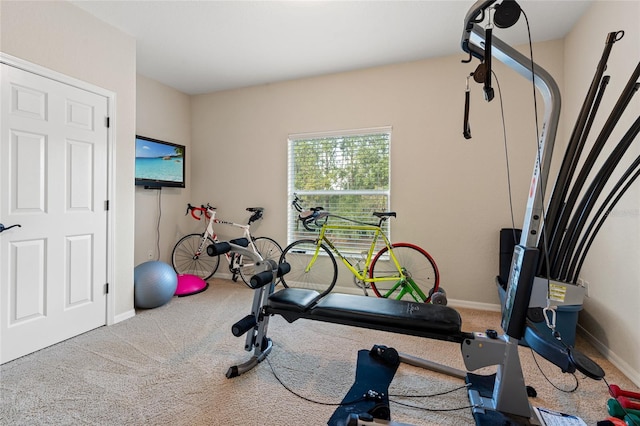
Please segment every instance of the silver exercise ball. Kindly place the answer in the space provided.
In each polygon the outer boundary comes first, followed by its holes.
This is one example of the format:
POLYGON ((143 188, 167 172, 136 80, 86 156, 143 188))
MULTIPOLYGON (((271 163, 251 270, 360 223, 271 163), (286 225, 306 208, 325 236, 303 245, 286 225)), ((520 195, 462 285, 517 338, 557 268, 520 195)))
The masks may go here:
POLYGON ((161 306, 169 302, 175 293, 178 281, 176 271, 169 265, 160 261, 149 261, 139 265, 134 268, 134 303, 136 308, 149 309, 161 306))

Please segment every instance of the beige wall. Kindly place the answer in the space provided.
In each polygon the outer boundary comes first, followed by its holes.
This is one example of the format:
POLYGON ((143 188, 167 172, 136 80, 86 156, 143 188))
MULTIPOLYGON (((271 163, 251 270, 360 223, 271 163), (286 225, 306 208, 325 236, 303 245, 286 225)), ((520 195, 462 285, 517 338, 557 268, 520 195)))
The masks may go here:
MULTIPOLYGON (((637 180, 610 214, 594 242, 580 276, 589 283, 589 295, 584 304, 584 310, 580 315, 580 324, 600 347, 636 384, 640 385, 640 308, 640 184, 637 180)), ((624 38, 614 44, 605 72, 612 77, 587 146, 588 150, 616 102, 620 94, 640 60, 640 1, 600 1, 593 4, 565 40, 565 72, 568 77, 565 89, 565 102, 567 113, 567 122, 573 124, 590 84, 603 51, 607 34, 619 30, 625 30, 624 38)), ((640 114, 640 98, 636 94, 603 151, 601 158, 605 157, 620 140, 631 124, 640 114)), ((615 183, 628 165, 640 155, 640 138, 636 138, 611 182, 615 183)), ((566 125, 566 139, 572 126, 566 125)), ((599 161, 594 169, 598 170, 603 161, 599 161)), ((612 185, 608 185, 603 194, 607 194, 612 185)))
MULTIPOLYGON (((287 191, 287 134, 372 127, 389 125, 393 127, 391 150, 391 208, 399 214, 393 221, 392 236, 393 241, 410 241, 422 246, 434 256, 440 268, 443 286, 450 298, 466 303, 496 307, 498 302, 494 279, 498 271, 498 234, 500 227, 511 227, 499 100, 488 104, 483 100, 481 86, 474 85, 472 92, 471 122, 473 139, 466 141, 462 135, 463 102, 466 77, 476 65, 462 65, 463 53, 454 56, 192 97, 192 145, 198 155, 192 158, 193 200, 199 203, 209 201, 217 205, 221 216, 244 218, 244 207, 258 203, 267 209, 258 234, 270 236, 286 246, 286 221, 289 198, 287 191)), ((495 67, 503 93, 509 145, 516 225, 521 226, 535 154, 536 142, 531 84, 502 65, 495 67)), ((536 60, 562 83, 562 41, 536 45, 536 60)), ((343 285, 351 287, 352 279, 345 269, 340 271, 343 285)))
MULTIPOLYGON (((139 76, 136 100, 135 40, 64 1, 40 2, 0 1, 0 51, 116 92, 115 143, 116 168, 114 214, 116 237, 114 266, 115 316, 127 316, 133 307, 132 269, 155 247, 156 194, 133 189, 134 141, 135 132, 187 144, 191 168, 187 190, 162 190, 161 259, 167 261, 172 239, 195 228, 198 223, 182 215, 185 202, 212 202, 218 206, 221 215, 237 221, 245 219, 245 206, 260 204, 268 209, 255 233, 271 236, 286 245, 286 217, 289 196, 286 192, 286 154, 287 134, 392 125, 392 208, 399 212, 393 228, 393 239, 413 241, 430 251, 440 266, 443 284, 451 299, 489 308, 498 302, 493 281, 498 269, 498 229, 511 226, 508 201, 499 102, 484 103, 480 86, 473 86, 471 120, 473 139, 468 142, 461 137, 464 81, 471 68, 460 63, 463 55, 191 97, 139 76)), ((640 271, 639 189, 636 185, 617 207, 595 243, 582 275, 590 284, 590 298, 586 300, 579 322, 601 347, 636 383, 640 383, 640 339, 637 333, 640 271)), ((608 32, 624 28, 628 35, 614 47, 609 69, 614 78, 606 104, 610 107, 637 61, 640 50, 637 19, 640 14, 638 2, 596 2, 565 40, 536 45, 536 60, 554 76, 565 94, 563 109, 568 124, 559 131, 566 141, 608 32)), ((521 225, 536 141, 533 127, 530 84, 499 65, 496 69, 504 98, 516 227, 521 225)), ((623 130, 640 107, 636 98, 620 126, 623 130)), ((563 138, 559 136, 558 147, 563 149, 563 138)))
POLYGON ((115 166, 117 170, 113 192, 117 195, 111 203, 112 213, 111 220, 115 227, 115 247, 111 252, 115 254, 113 261, 114 280, 110 287, 115 293, 112 313, 117 319, 131 315, 133 308, 134 195, 133 182, 136 89, 135 74, 135 40, 65 1, 36 2, 3 0, 0 4, 1 15, 0 36, 0 51, 5 53, 109 90, 116 94, 116 116, 112 118, 112 129, 115 133, 113 140, 115 144, 115 166))
POLYGON ((156 190, 147 190, 142 187, 135 187, 135 231, 136 235, 135 248, 135 266, 148 260, 150 253, 153 260, 161 260, 169 263, 172 249, 178 237, 192 231, 182 226, 183 222, 189 224, 183 219, 187 203, 191 201, 190 196, 192 181, 190 177, 191 159, 197 154, 192 151, 190 146, 191 128, 190 99, 188 95, 143 76, 137 75, 136 130, 137 134, 186 146, 186 188, 164 188, 160 191, 156 190))
MULTIPOLYGON (((471 124, 473 139, 467 142, 461 137, 464 78, 472 69, 459 63, 462 55, 192 97, 192 133, 194 150, 200 154, 193 161, 193 200, 213 201, 223 215, 240 218, 247 204, 261 204, 268 208, 260 233, 271 236, 286 246, 286 216, 288 205, 286 164, 287 134, 392 125, 392 208, 399 212, 393 227, 393 241, 409 240, 423 246, 433 255, 441 268, 442 284, 455 304, 492 308, 498 302, 494 282, 498 263, 498 229, 511 226, 499 102, 485 103, 479 86, 472 88, 471 124)), ((582 275, 590 284, 590 295, 580 316, 580 324, 596 344, 636 383, 640 383, 638 324, 640 231, 637 185, 619 205, 593 247, 582 275)), ((608 90, 609 96, 620 91, 638 60, 638 2, 596 2, 566 40, 536 44, 535 60, 554 76, 563 94, 562 118, 550 177, 555 176, 580 105, 593 74, 607 32, 624 28, 628 35, 614 49, 608 71, 621 73, 608 90)), ((521 227, 536 146, 530 83, 497 64, 496 70, 503 94, 509 153, 515 224, 521 227)), ((619 127, 618 138, 629 125, 640 104, 636 100, 619 127)), ((351 286, 350 275, 342 268, 340 285, 351 286)), ((601 112, 611 108, 616 98, 604 102, 601 112)))

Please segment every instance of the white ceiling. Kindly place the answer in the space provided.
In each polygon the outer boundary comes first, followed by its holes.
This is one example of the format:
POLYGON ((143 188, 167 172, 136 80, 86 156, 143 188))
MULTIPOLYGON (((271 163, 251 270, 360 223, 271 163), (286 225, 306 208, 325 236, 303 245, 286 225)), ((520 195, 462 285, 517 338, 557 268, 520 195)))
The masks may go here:
MULTIPOLYGON (((465 57, 459 46, 464 18, 473 1, 457 0, 371 1, 188 1, 100 1, 70 0, 77 6, 135 38, 137 42, 137 72, 188 94, 200 94, 223 90, 455 54, 465 57)), ((552 40, 564 37, 593 0, 520 0, 519 4, 528 16, 534 41, 552 40)), ((512 28, 493 32, 505 41, 516 44, 525 43, 528 36, 523 18, 512 28)))

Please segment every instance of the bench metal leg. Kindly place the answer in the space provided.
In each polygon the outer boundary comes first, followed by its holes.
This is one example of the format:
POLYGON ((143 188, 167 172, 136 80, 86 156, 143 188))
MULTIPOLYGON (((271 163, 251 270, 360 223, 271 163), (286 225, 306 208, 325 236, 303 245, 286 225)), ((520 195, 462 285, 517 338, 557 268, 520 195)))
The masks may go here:
POLYGON ((456 378, 465 379, 468 372, 463 370, 458 369, 410 355, 402 353, 399 353, 400 361, 406 364, 418 367, 445 374, 456 378))

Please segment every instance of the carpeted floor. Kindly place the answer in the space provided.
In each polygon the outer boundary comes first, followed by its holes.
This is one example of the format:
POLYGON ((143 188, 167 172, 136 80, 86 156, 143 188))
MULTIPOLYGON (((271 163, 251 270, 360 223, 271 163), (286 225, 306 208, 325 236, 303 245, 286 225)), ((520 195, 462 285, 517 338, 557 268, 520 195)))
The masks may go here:
MULTIPOLYGON (((291 394, 274 376, 274 371, 282 383, 305 398, 330 404, 339 403, 353 384, 358 350, 381 344, 395 348, 399 351, 463 369, 459 346, 452 343, 304 320, 289 324, 280 317, 272 318, 268 329, 275 346, 267 361, 239 378, 227 379, 225 373, 229 367, 247 360, 251 354, 244 351, 244 338, 234 338, 229 330, 232 324, 250 312, 252 292, 240 283, 216 279, 206 292, 173 300, 163 307, 139 312, 134 318, 108 327, 101 328, 0 366, 0 424, 8 425, 325 425, 337 406, 316 404, 291 394)), ((461 425, 473 423, 468 399, 459 379, 401 364, 390 387, 392 420, 419 425, 461 425), (397 395, 430 395, 452 390, 443 396, 410 398, 397 395), (410 408, 398 403, 420 407, 410 408)), ((576 386, 574 376, 562 373, 554 366, 522 347, 520 353, 526 382, 537 390, 539 397, 531 399, 532 404, 581 416, 589 426, 606 417, 607 388, 605 384, 577 374, 578 390, 566 392, 576 386)), ((499 329, 500 318, 498 313, 458 309, 462 316, 464 331, 482 331, 488 328, 499 329)), ((636 387, 578 336, 577 345, 605 369, 608 382, 637 391, 636 387)))

